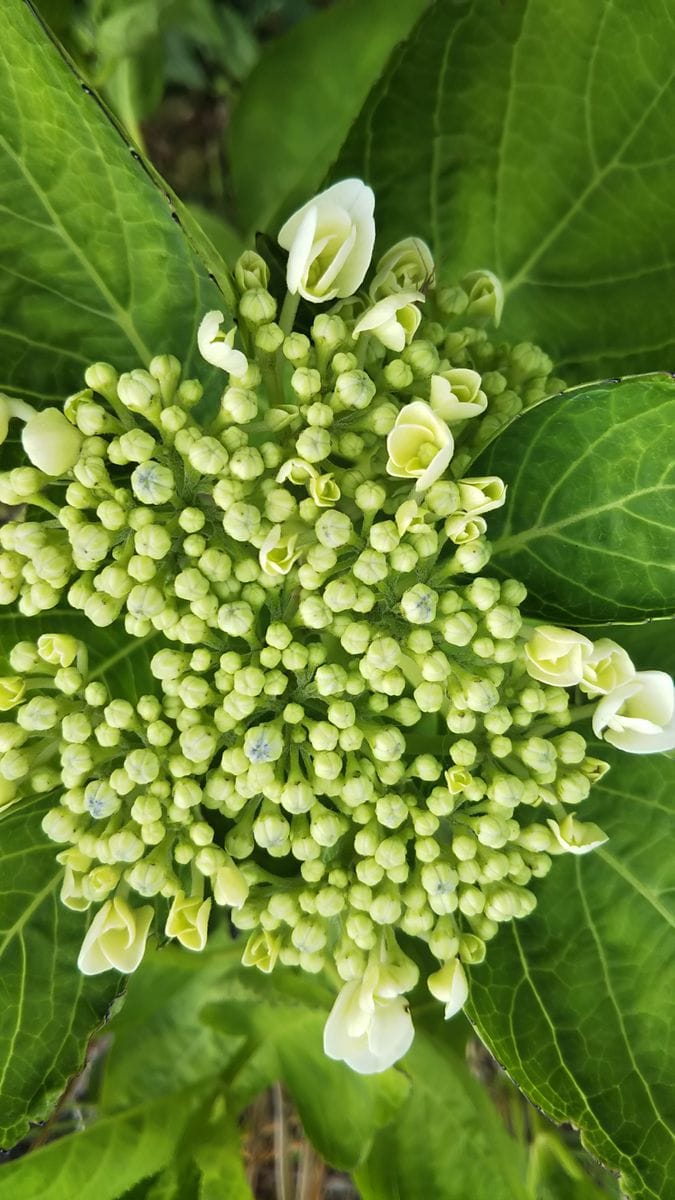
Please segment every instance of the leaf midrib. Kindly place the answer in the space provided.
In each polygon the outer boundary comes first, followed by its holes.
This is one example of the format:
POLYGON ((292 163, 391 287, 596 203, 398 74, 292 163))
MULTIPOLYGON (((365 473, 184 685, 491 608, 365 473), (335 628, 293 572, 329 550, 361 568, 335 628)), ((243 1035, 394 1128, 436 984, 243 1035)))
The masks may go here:
POLYGON ((152 356, 150 351, 139 334, 127 311, 121 306, 102 277, 71 236, 54 209, 46 193, 4 136, 0 135, 0 144, 7 155, 13 161, 28 185, 33 191, 50 217, 53 229, 70 252, 75 257, 91 280, 107 304, 117 324, 143 362, 147 364, 152 356))
POLYGON ((675 485, 659 485, 636 491, 604 505, 600 505, 577 511, 573 515, 545 525, 538 525, 528 530, 500 539, 493 544, 493 554, 497 554, 528 543, 539 538, 549 536, 552 532, 597 516, 601 513, 618 509, 624 509, 626 502, 654 493, 661 494, 665 491, 675 491, 675 485))

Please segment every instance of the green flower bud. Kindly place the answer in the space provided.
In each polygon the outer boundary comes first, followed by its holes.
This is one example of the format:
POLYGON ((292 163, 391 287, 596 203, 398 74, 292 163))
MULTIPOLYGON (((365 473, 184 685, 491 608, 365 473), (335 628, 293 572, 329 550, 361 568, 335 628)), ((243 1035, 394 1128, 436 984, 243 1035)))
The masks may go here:
POLYGON ((119 441, 119 446, 127 461, 142 464, 151 459, 157 445, 155 438, 143 430, 133 429, 120 436, 119 441))
POLYGON ((130 886, 143 897, 150 897, 161 894, 168 881, 168 874, 166 868, 159 864, 147 862, 138 862, 126 873, 125 877, 130 886))
POLYGON ((443 637, 450 645, 459 646, 465 646, 469 644, 477 631, 477 623, 467 612, 459 612, 443 620, 441 628, 443 637))
POLYGON ((217 614, 218 627, 224 632, 232 636, 245 637, 249 635, 254 623, 254 614, 249 604, 245 602, 236 602, 222 605, 217 614))
POLYGON ((237 260, 234 270, 234 277, 238 288, 242 292, 252 288, 266 288, 269 282, 269 268, 262 257, 252 250, 245 250, 237 260))
POLYGON ((153 751, 145 749, 136 749, 127 754, 124 761, 124 768, 129 776, 134 782, 143 785, 151 782, 158 777, 160 769, 160 760, 153 751))
POLYGON ((309 358, 311 346, 308 338, 303 334, 295 332, 286 336, 283 345, 283 352, 284 356, 288 361, 297 366, 303 366, 309 358))
POLYGON ((432 863, 426 863, 422 868, 420 878, 429 900, 429 904, 432 910, 439 915, 449 914, 457 909, 458 899, 457 891, 458 883, 458 873, 446 863, 438 860, 432 863))
POLYGON ((299 604, 299 615, 302 622, 308 629, 319 629, 328 627, 331 623, 331 612, 327 605, 319 597, 313 596, 308 596, 299 604))
POLYGON ((175 497, 175 479, 171 470, 152 459, 150 459, 136 467, 131 476, 131 485, 135 496, 142 504, 153 505, 165 505, 175 497))
POLYGON ((322 462, 330 456, 332 444, 329 430, 315 426, 311 426, 301 431, 295 443, 295 448, 298 455, 309 463, 317 463, 322 462))
POLYGON ((254 822, 252 828, 254 839, 259 846, 269 852, 280 851, 287 854, 291 826, 281 813, 275 810, 274 806, 264 804, 259 815, 254 822))
POLYGON ((400 357, 411 368, 415 380, 427 379, 438 370, 440 363, 440 357, 437 349, 431 342, 418 339, 404 349, 400 357))
POLYGON ((404 592, 400 602, 402 614, 412 624, 421 625, 430 623, 435 620, 439 594, 425 584, 418 583, 404 592))
POLYGON ((406 746, 405 739, 399 730, 394 727, 385 727, 368 736, 368 741, 374 757, 378 762, 385 763, 397 762, 405 752, 406 746))
POLYGON ((241 295, 238 309, 240 317, 248 324, 253 327, 272 321, 276 315, 277 306, 274 297, 263 287, 248 287, 241 295))
POLYGON ((395 358, 385 365, 383 372, 383 376, 387 387, 394 391, 402 391, 408 388, 412 385, 414 377, 413 372, 410 366, 400 358, 395 358))
POLYGON ((341 406, 358 410, 367 408, 376 394, 376 386, 371 378, 363 370, 347 370, 337 376, 334 386, 335 397, 341 406))
POLYGON ((575 731, 568 731, 552 739, 552 743, 561 762, 570 765, 576 765, 584 762, 586 750, 586 743, 584 738, 575 731))
POLYGON ((145 843, 130 830, 121 830, 110 837, 108 844, 110 853, 115 862, 133 863, 142 857, 145 851, 145 843))
MULTIPOLYGON (((36 695, 20 708, 17 714, 17 721, 20 727, 28 731, 46 731, 53 728, 58 724, 60 715, 60 708, 57 701, 50 697, 42 695, 36 695)), ((3 681, 7 692, 7 680, 3 681)), ((10 684, 15 681, 9 680, 10 684)))
POLYGON ((315 318, 311 330, 313 340, 316 346, 328 350, 334 350, 347 340, 348 332, 345 323, 340 316, 327 313, 322 313, 315 318))
POLYGON ((152 421, 157 421, 160 412, 159 393, 159 386, 157 382, 147 371, 136 369, 120 376, 117 385, 117 392, 120 400, 130 411, 140 413, 152 421))
MULTIPOLYGON (((279 325, 274 322, 270 322, 257 327, 254 340, 256 348, 264 354, 273 355, 279 350, 283 343, 285 338, 285 334, 279 325)), ((245 420, 252 420, 256 414, 254 413, 245 420)))
POLYGON ((97 362, 86 368, 84 378, 88 387, 105 397, 108 401, 115 402, 117 398, 117 389, 118 373, 110 364, 103 362, 97 362))
POLYGON ((223 526, 225 533, 239 542, 250 542, 260 526, 261 520, 260 511, 254 506, 240 501, 231 505, 223 517, 223 526))

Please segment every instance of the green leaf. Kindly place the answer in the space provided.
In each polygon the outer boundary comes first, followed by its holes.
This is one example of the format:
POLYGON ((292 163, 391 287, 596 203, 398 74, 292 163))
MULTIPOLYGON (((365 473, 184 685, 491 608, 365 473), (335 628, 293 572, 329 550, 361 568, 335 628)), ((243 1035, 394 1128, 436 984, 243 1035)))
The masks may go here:
POLYGON ((114 1041, 107 1059, 101 1097, 103 1107, 131 1106, 150 1098, 157 1098, 180 1086, 186 1087, 211 1078, 223 1071, 241 1042, 241 1038, 204 1024, 199 1017, 200 1010, 207 1004, 213 1004, 226 992, 230 978, 239 965, 241 946, 218 946, 216 935, 209 938, 209 949, 202 955, 192 956, 173 946, 146 952, 141 969, 131 977, 124 1005, 109 1026, 114 1041))
MULTIPOLYGON (((4 883, 0 887, 0 976, 3 985, 0 1012, 0 1145, 9 1146, 23 1135, 30 1120, 44 1119, 69 1080, 83 1065, 88 1038, 105 1017, 123 982, 116 973, 90 978, 82 977, 77 967, 77 957, 86 927, 86 917, 68 909, 58 901, 63 870, 56 860, 57 846, 42 833, 40 821, 53 800, 43 798, 17 805, 0 814, 0 858, 4 883)), ((156 686, 149 669, 152 640, 121 640, 115 627, 96 629, 87 624, 86 633, 92 677, 104 679, 114 695, 134 699, 156 686)), ((5 611, 0 614, 0 658, 19 639, 34 639, 44 631, 82 633, 82 618, 53 612, 26 619, 5 611)))
POLYGON ((330 8, 299 23, 288 34, 270 44, 246 84, 233 116, 230 134, 231 167, 242 230, 249 236, 258 229, 272 230, 282 210, 286 213, 316 191, 368 94, 397 43, 408 34, 428 0, 337 0, 330 8))
POLYGON ((215 250, 225 262, 234 263, 245 248, 244 242, 238 233, 224 218, 201 205, 193 203, 189 205, 189 212, 215 250))
POLYGON ((202 1200, 223 1200, 225 1185, 227 1189, 227 1200, 254 1200, 246 1175, 242 1152, 242 1135, 234 1119, 225 1113, 222 1104, 217 1102, 208 1126, 202 1130, 198 1143, 193 1147, 193 1155, 200 1174, 198 1198, 202 1200))
MULTIPOLYGON (((278 1079, 284 1083, 295 1103, 307 1136, 325 1159, 342 1170, 350 1170, 365 1157, 377 1128, 390 1121, 407 1092, 407 1081, 399 1071, 391 1070, 377 1076, 360 1076, 341 1063, 334 1062, 324 1055, 322 1041, 323 1027, 334 996, 320 981, 296 976, 289 970, 277 967, 272 978, 242 969, 239 977, 248 994, 240 998, 225 990, 218 1006, 204 1010, 204 1019, 227 1032, 245 1034, 252 1053, 253 1078, 256 1091, 278 1079), (339 1112, 333 1105, 339 1096, 339 1112)), ((244 1077, 245 1091, 235 1088, 233 1094, 242 1103, 250 1102, 249 1077, 244 1077)))
POLYGON ((473 465, 472 475, 497 474, 509 484, 505 508, 490 516, 490 536, 494 543, 494 567, 523 581, 529 589, 528 611, 551 620, 581 622, 632 621, 675 613, 675 565, 672 554, 675 480, 675 379, 666 374, 584 387, 545 402, 519 416, 473 465))
POLYGON ((568 379, 578 380, 671 366, 675 342, 671 303, 675 282, 675 162, 672 137, 675 115, 672 60, 675 13, 669 0, 570 0, 554 6, 547 0, 512 0, 502 4, 437 2, 421 22, 366 106, 331 176, 360 175, 376 189, 379 244, 383 248, 407 234, 427 237, 438 260, 441 280, 454 281, 467 270, 488 266, 505 281, 507 298, 504 326, 507 337, 540 341, 568 379))
POLYGON ((60 1200, 116 1200, 139 1181, 160 1171, 171 1159, 178 1139, 197 1102, 197 1096, 185 1092, 173 1094, 102 1117, 84 1131, 69 1135, 4 1166, 0 1175, 0 1200, 60 1200))
POLYGON ((611 773, 594 789, 582 815, 598 822, 609 833, 610 842, 589 856, 560 859, 539 889, 538 910, 523 923, 511 923, 490 946, 486 963, 472 973, 470 1016, 491 1050, 527 1095, 557 1122, 571 1122, 580 1128, 585 1145, 610 1168, 622 1171, 622 1188, 632 1200, 661 1200, 675 1192, 673 1075, 675 1071, 675 996, 672 984, 672 951, 675 922, 675 861, 668 851, 675 814, 675 760, 665 756, 631 757, 602 746, 593 750, 612 763, 611 773))
POLYGON ((85 365, 99 359, 110 360, 123 370, 145 362, 155 353, 173 352, 204 375, 196 357, 196 328, 205 310, 222 307, 223 299, 190 248, 166 190, 160 186, 53 43, 29 5, 20 0, 4 0, 0 58, 0 389, 53 403, 80 386, 85 365))
POLYGON ((524 1200, 526 1157, 522 1148, 508 1134, 484 1087, 474 1079, 463 1061, 445 1045, 442 1036, 431 1037, 426 1030, 417 1029, 414 1044, 405 1061, 405 1068, 411 1079, 410 1094, 392 1122, 377 1132, 368 1159, 355 1173, 362 1200, 378 1200, 395 1196, 401 1200, 496 1200, 524 1200))
POLYGON ((60 904, 59 897, 62 869, 54 858, 58 848, 42 833, 40 822, 50 803, 42 799, 6 811, 0 817, 0 862, 2 869, 0 896, 0 1146, 9 1147, 26 1133, 29 1121, 44 1120, 68 1082, 83 1066, 87 1041, 95 1027, 103 1021, 120 987, 119 977, 84 978, 77 969, 76 960, 84 933, 83 917, 60 904))
POLYGON ((103 628, 94 626, 81 615, 72 610, 52 609, 33 617, 23 617, 11 609, 2 609, 0 613, 0 661, 7 670, 7 654, 15 643, 22 640, 36 641, 42 633, 68 633, 84 642, 88 650, 89 679, 101 679, 107 684, 113 697, 127 699, 134 702, 142 695, 156 691, 157 683, 150 669, 150 660, 162 639, 154 632, 144 638, 132 639, 125 633, 122 623, 103 628))

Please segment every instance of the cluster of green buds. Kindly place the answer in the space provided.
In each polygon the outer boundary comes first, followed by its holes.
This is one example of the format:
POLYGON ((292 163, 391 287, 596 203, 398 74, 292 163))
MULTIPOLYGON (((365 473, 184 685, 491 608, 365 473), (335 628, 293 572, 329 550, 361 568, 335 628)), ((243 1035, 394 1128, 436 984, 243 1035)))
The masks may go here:
POLYGON ((119 625, 121 638, 150 638, 153 690, 134 700, 112 694, 80 640, 57 630, 14 645, 0 692, 0 805, 41 793, 54 797, 43 828, 62 848, 64 904, 94 913, 78 959, 83 972, 136 969, 152 923, 191 951, 204 948, 214 902, 246 936, 242 961, 270 972, 277 961, 315 973, 332 962, 345 983, 326 1027, 325 1051, 364 1072, 384 1069, 409 1046, 413 1030, 404 996, 417 983, 418 967, 401 949, 398 933, 422 939, 438 963, 427 984, 451 1016, 469 994, 465 967, 479 964, 502 922, 526 916, 536 904, 532 882, 547 873, 556 854, 586 852, 605 840, 597 826, 578 820, 577 810, 606 766, 587 754, 572 700, 602 697, 604 730, 627 720, 639 688, 613 643, 594 645, 572 631, 530 628, 519 612, 527 592, 521 582, 490 577, 486 516, 506 499, 500 478, 466 475, 478 450, 524 405, 559 387, 541 350, 489 341, 484 326, 501 315, 501 286, 489 271, 474 272, 453 289, 436 290, 431 252, 416 238, 398 244, 378 262, 368 291, 360 292, 373 249, 372 192, 351 179, 318 196, 289 220, 278 237, 288 252, 288 294, 279 314, 263 258, 246 251, 235 266, 236 322, 226 331, 222 313, 207 313, 197 338, 203 358, 230 376, 216 408, 169 354, 122 374, 103 362, 87 368, 84 388, 58 409, 35 413, 24 402, 0 398, 0 417, 20 419, 27 462, 0 476, 0 502, 23 505, 22 517, 0 527, 0 601, 30 618, 65 603, 95 626, 119 625), (305 333, 292 329, 299 300, 324 306, 305 333))

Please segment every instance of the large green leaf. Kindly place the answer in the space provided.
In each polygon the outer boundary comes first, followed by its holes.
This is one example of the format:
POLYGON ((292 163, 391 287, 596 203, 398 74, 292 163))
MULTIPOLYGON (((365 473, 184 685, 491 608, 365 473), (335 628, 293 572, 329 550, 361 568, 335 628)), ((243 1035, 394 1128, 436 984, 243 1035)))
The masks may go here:
POLYGON ((190 955, 174 945, 147 952, 141 969, 131 978, 124 1005, 109 1026, 114 1041, 107 1059, 100 1103, 107 1109, 138 1104, 144 1099, 158 1098, 170 1090, 193 1085, 223 1072, 241 1042, 241 1037, 204 1024, 198 1015, 205 1005, 215 1003, 230 987, 230 980, 239 964, 241 946, 233 944, 220 944, 216 935, 211 934, 207 951, 199 955, 190 955))
POLYGON ((607 1166, 622 1171, 623 1190, 634 1200, 661 1200, 675 1193, 675 996, 672 977, 675 882, 672 830, 675 813, 675 761, 664 756, 630 758, 603 746, 596 752, 612 763, 612 771, 594 790, 583 813, 603 825, 611 840, 591 856, 560 860, 539 889, 539 907, 527 920, 504 929, 491 947, 485 964, 473 973, 470 1014, 482 1038, 528 1096, 558 1122, 570 1121, 581 1129, 584 1142, 607 1166))
POLYGON ((0 1200, 67 1200, 116 1200, 139 1181, 158 1172, 171 1160, 179 1137, 198 1100, 193 1092, 171 1094, 103 1117, 84 1131, 65 1137, 3 1167, 0 1173, 0 1200))
POLYGON ((525 582, 529 590, 528 609, 539 617, 580 622, 629 621, 675 613, 675 566, 672 553, 675 512, 675 380, 669 375, 657 375, 586 387, 545 402, 516 419, 473 465, 472 475, 497 473, 510 485, 505 507, 490 517, 490 535, 494 542, 494 567, 525 582))
POLYGON ((270 44, 247 83, 234 114, 230 134, 231 166, 239 213, 239 225, 246 234, 272 228, 279 213, 289 211, 316 191, 374 83, 378 78, 396 44, 407 35, 429 0, 338 0, 329 10, 302 21, 286 35, 270 44))
POLYGON ((418 1029, 413 1046, 404 1063, 411 1078, 410 1094, 392 1122, 377 1132, 367 1160, 355 1173, 362 1200, 379 1200, 394 1196, 402 1200, 509 1200, 524 1200, 526 1157, 522 1148, 507 1132, 484 1087, 472 1077, 464 1062, 439 1039, 431 1037, 427 1031, 418 1029))
POLYGON ((248 1102, 252 1097, 249 1091, 251 1082, 259 1089, 280 1078, 295 1102, 307 1136, 325 1159, 343 1170, 350 1170, 366 1156, 376 1130, 391 1119, 407 1093, 407 1081, 399 1071, 391 1070, 376 1076, 360 1076, 341 1063, 328 1059, 323 1052, 322 1030, 334 996, 323 983, 278 967, 271 978, 242 968, 238 996, 236 988, 223 989, 222 1002, 205 1010, 204 1018, 223 1032, 245 1034, 252 1057, 250 1073, 233 1088, 233 1099, 248 1102), (339 1112, 334 1108, 339 1097, 339 1112))
MULTIPOLYGON (((94 1028, 102 1022, 120 988, 121 978, 113 973, 85 979, 77 969, 76 961, 87 919, 61 905, 59 898, 62 870, 55 858, 58 847, 42 833, 40 822, 51 801, 38 799, 11 807, 0 816, 0 859, 3 881, 0 885, 0 983, 0 1145, 9 1146, 25 1133, 29 1121, 43 1119, 69 1080, 83 1065, 87 1042, 94 1028)), ((92 676, 106 680, 113 694, 133 699, 150 688, 149 656, 151 643, 127 638, 120 643, 119 630, 86 628, 92 676)), ((81 632, 82 621, 73 615, 53 613, 34 618, 18 618, 6 611, 0 615, 0 662, 17 639, 34 639, 43 631, 81 632)))
POLYGON ((196 326, 205 309, 222 306, 222 297, 189 246, 173 204, 50 39, 30 5, 20 0, 4 0, 0 67, 0 389, 54 402, 81 385, 82 373, 88 362, 105 358, 123 369, 144 363, 155 353, 173 352, 195 367, 196 326))
POLYGON ((69 1080, 83 1066, 86 1044, 93 1029, 104 1020, 119 988, 119 979, 108 976, 85 979, 75 967, 85 927, 82 916, 65 908, 58 900, 62 871, 55 859, 57 847, 43 834, 39 823, 50 803, 39 800, 10 810, 0 817, 0 861, 2 880, 0 887, 0 1146, 9 1147, 26 1132, 29 1120, 43 1120, 69 1080))
POLYGON ((669 0, 570 0, 554 6, 547 0, 511 0, 504 4, 437 0, 371 98, 332 173, 334 178, 354 173, 363 176, 377 191, 376 215, 382 247, 410 233, 429 238, 445 280, 482 265, 496 271, 506 283, 505 330, 515 339, 538 339, 561 365, 563 375, 576 381, 613 373, 672 367, 675 347, 671 300, 675 286, 675 156, 672 133, 675 122, 675 79, 672 58, 675 13, 669 0))

